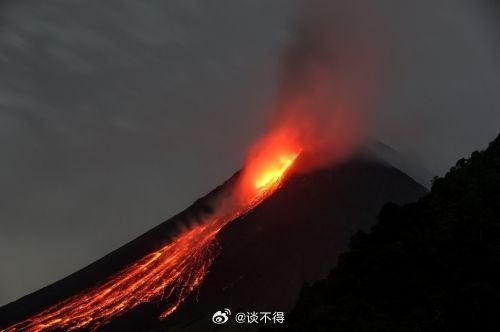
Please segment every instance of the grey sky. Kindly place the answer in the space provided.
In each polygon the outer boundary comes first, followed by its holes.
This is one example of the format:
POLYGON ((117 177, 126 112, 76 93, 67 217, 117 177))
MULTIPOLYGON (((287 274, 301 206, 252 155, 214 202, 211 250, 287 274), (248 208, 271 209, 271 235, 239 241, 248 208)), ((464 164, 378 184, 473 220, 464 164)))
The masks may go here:
MULTIPOLYGON (((0 238, 0 304, 8 302, 73 272, 173 215, 231 175, 241 164, 246 146, 262 132, 278 84, 281 52, 294 38, 289 34, 298 14, 296 1, 216 0, 137 1, 17 0, 0 4, 0 238)), ((440 174, 457 159, 486 144, 500 129, 500 70, 498 32, 493 12, 471 0, 414 1, 384 0, 375 7, 358 0, 352 14, 360 19, 376 17, 386 22, 391 32, 391 52, 397 59, 381 103, 370 115, 370 134, 397 149, 435 174, 440 174)))

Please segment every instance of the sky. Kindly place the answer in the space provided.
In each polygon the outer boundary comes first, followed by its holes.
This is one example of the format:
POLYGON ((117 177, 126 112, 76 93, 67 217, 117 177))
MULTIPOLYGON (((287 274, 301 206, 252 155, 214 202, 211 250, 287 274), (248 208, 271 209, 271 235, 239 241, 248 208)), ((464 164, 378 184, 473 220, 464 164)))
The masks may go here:
MULTIPOLYGON (((294 26, 305 16, 300 0, 210 0, 140 1, 19 0, 0 2, 0 264, 0 306, 61 278, 88 264, 179 212, 232 175, 242 164, 247 147, 264 132, 273 101, 279 88, 283 52, 295 41, 294 26)), ((497 14, 488 1, 458 0, 381 0, 375 5, 369 0, 337 0, 329 3, 327 10, 361 22, 372 20, 384 23, 383 48, 387 50, 391 65, 382 71, 384 79, 380 100, 367 115, 367 130, 370 136, 389 145, 430 174, 442 175, 456 160, 484 146, 500 132, 500 70, 497 14)), ((309 10, 321 10, 324 2, 311 0, 309 10)))

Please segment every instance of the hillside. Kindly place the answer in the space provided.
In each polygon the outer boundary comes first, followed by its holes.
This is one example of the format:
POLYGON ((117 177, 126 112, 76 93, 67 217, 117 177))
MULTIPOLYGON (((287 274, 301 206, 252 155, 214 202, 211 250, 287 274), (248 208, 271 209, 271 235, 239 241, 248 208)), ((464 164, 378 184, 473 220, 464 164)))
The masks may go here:
MULTIPOLYGON (((299 295, 302 284, 323 279, 335 264, 335 256, 345 249, 352 234, 360 228, 365 229, 373 224, 377 213, 385 201, 410 202, 425 193, 425 189, 405 174, 379 161, 358 156, 342 164, 323 169, 310 174, 293 175, 286 181, 281 189, 254 210, 225 227, 218 236, 220 252, 204 281, 197 295, 189 298, 174 315, 162 322, 157 319, 164 308, 164 303, 156 302, 144 305, 121 316, 102 329, 106 331, 144 331, 157 330, 207 331, 217 327, 211 320, 213 313, 227 306, 233 310, 291 310, 299 295)), ((212 197, 229 185, 229 181, 210 195, 200 200, 180 215, 169 220, 93 264, 54 284, 10 304, 0 309, 0 326, 6 326, 105 279, 113 273, 160 245, 185 221, 210 212, 209 203, 212 197)), ((228 323, 224 329, 243 329, 247 327, 228 323)))
POLYGON ((350 251, 340 256, 338 264, 326 280, 304 287, 295 309, 287 318, 287 323, 279 328, 288 331, 399 331, 500 331, 500 136, 484 151, 474 152, 469 159, 462 159, 442 178, 436 178, 429 194, 414 203, 401 206, 396 204, 386 204, 380 212, 377 223, 369 233, 360 231, 351 240, 350 251))

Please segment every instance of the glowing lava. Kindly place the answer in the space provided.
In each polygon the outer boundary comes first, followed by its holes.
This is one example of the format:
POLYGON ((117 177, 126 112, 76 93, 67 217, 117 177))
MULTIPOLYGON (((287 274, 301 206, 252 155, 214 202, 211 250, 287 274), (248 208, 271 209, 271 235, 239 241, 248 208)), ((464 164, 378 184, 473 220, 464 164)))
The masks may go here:
POLYGON ((258 190, 268 187, 274 183, 280 180, 283 176, 283 175, 296 159, 297 155, 292 155, 290 156, 286 156, 280 157, 279 162, 275 167, 264 173, 261 177, 256 180, 255 185, 258 190))
POLYGON ((179 234, 175 239, 156 251, 149 254, 97 286, 59 303, 34 316, 3 330, 10 332, 17 331, 84 330, 94 330, 108 323, 120 315, 142 304, 156 300, 161 300, 168 304, 159 318, 166 318, 174 312, 192 292, 199 288, 217 254, 217 246, 216 236, 225 225, 253 209, 279 188, 288 172, 301 150, 280 147, 269 150, 276 154, 272 156, 265 152, 246 166, 239 184, 242 190, 231 194, 239 196, 230 198, 209 217, 200 224, 179 234))

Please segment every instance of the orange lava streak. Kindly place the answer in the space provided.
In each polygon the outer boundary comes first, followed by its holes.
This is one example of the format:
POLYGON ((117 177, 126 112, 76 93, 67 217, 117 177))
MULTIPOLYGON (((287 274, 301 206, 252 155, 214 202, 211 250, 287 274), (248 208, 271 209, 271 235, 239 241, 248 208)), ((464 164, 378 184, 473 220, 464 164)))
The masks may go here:
POLYGON ((182 233, 171 242, 160 249, 147 255, 135 263, 113 276, 101 285, 61 302, 30 318, 3 330, 8 332, 21 331, 64 330, 69 331, 84 329, 93 331, 122 314, 144 303, 162 299, 169 304, 159 318, 165 318, 172 314, 191 293, 199 287, 215 258, 217 245, 216 236, 224 226, 257 206, 279 188, 286 173, 297 157, 299 153, 287 153, 280 156, 277 161, 267 161, 265 170, 254 179, 255 186, 251 191, 251 195, 234 201, 230 207, 221 208, 201 224, 182 233))

